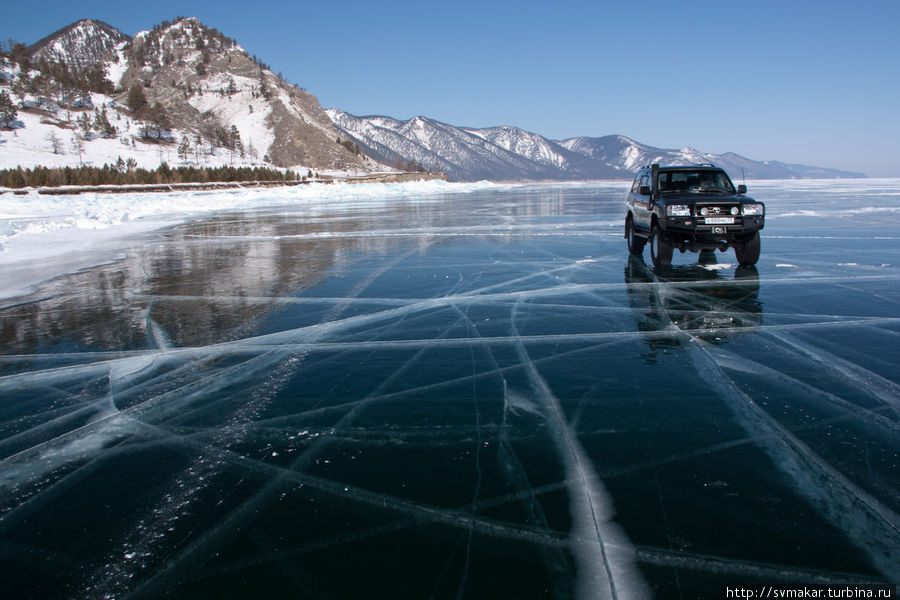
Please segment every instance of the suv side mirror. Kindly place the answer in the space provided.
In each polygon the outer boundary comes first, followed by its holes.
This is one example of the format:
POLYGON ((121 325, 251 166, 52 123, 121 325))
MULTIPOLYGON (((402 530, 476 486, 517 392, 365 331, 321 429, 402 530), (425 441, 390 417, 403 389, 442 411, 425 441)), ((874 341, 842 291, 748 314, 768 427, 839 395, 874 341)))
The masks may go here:
POLYGON ((743 184, 739 184, 737 189, 737 193, 740 195, 746 194, 747 192, 747 186, 743 184))
POLYGON ((643 195, 648 196, 651 194, 651 190, 650 186, 642 185, 644 186, 641 186, 639 191, 640 195, 643 195))

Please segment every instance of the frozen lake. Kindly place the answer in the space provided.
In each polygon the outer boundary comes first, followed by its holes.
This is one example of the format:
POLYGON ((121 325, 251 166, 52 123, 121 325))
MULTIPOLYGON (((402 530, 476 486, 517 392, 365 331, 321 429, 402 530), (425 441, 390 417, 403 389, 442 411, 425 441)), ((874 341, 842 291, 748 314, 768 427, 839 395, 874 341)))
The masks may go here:
MULTIPOLYGON (((750 182, 750 195, 768 205, 758 267, 738 269, 733 254, 676 254, 673 268, 660 273, 628 255, 622 235, 624 183, 508 186, 322 202, 266 202, 198 216, 156 232, 141 230, 94 267, 47 282, 32 296, 0 300, 0 575, 8 598, 676 598, 719 597, 724 585, 900 582, 900 180, 750 182)), ((17 287, 31 265, 8 274, 17 287)))

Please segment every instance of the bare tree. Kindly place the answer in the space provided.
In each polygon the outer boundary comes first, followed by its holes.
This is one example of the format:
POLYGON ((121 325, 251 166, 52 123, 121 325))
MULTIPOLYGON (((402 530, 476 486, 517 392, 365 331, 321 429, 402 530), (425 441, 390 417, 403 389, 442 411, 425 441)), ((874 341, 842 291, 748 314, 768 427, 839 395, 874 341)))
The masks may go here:
POLYGON ((85 147, 84 141, 80 135, 76 133, 72 135, 71 142, 71 146, 72 150, 78 153, 79 158, 79 162, 83 165, 83 154, 85 147))
POLYGON ((46 139, 50 146, 52 153, 57 155, 62 153, 62 143, 60 139, 55 132, 51 131, 46 134, 46 139))

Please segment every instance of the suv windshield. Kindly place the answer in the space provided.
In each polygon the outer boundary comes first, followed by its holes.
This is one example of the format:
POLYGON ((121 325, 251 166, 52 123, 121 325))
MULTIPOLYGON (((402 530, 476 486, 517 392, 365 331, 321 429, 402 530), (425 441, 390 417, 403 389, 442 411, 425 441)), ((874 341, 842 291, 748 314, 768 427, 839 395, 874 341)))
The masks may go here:
POLYGON ((660 193, 684 192, 699 193, 734 194, 735 190, 728 176, 723 171, 705 170, 678 170, 676 171, 660 171, 658 181, 660 193))

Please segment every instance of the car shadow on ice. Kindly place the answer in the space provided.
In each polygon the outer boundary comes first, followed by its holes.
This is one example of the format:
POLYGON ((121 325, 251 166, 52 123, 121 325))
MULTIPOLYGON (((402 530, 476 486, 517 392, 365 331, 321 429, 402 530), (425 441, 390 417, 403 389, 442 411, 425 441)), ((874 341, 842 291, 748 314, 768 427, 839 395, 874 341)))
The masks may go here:
POLYGON ((675 266, 651 270, 640 256, 630 255, 623 271, 630 305, 639 331, 658 334, 645 337, 651 349, 680 346, 695 338, 711 342, 719 342, 729 337, 749 332, 763 323, 763 308, 759 298, 759 275, 755 266, 736 266, 730 279, 725 275, 732 265, 716 263, 714 256, 702 252, 697 264, 675 266))

